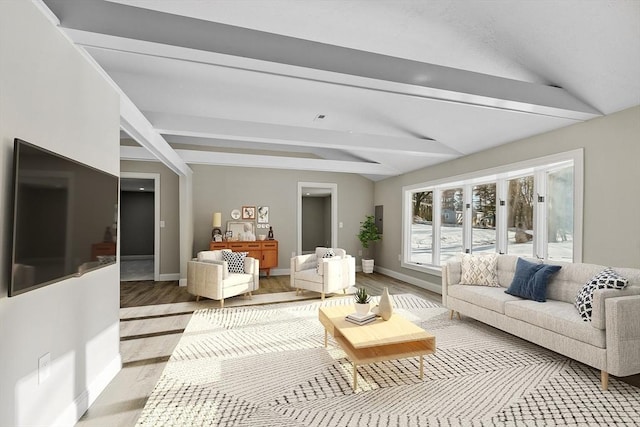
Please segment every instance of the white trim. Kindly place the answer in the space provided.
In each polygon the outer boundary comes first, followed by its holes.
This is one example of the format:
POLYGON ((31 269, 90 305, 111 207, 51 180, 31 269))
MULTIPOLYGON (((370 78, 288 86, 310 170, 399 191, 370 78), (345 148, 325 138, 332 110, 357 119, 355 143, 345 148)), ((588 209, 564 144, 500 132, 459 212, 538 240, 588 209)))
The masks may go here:
MULTIPOLYGON (((524 175, 534 175, 534 181, 539 187, 534 188, 534 195, 536 199, 534 207, 534 222, 536 231, 533 243, 535 254, 531 255, 547 259, 546 231, 545 215, 540 215, 539 209, 544 209, 545 204, 540 205, 537 201, 538 194, 547 197, 544 179, 539 179, 547 171, 555 166, 561 167, 563 163, 573 162, 574 174, 574 203, 573 262, 582 262, 582 241, 584 182, 584 150, 581 148, 550 155, 450 177, 409 185, 402 187, 403 206, 402 219, 402 242, 401 267, 433 274, 431 270, 439 268, 435 265, 425 266, 406 261, 407 254, 411 253, 410 241, 411 205, 411 193, 418 191, 433 191, 434 208, 432 225, 433 229, 433 242, 440 242, 439 232, 440 222, 439 202, 441 190, 457 187, 464 187, 466 194, 471 185, 493 181, 499 183, 503 180, 513 179, 524 175)), ((506 237, 497 235, 496 246, 496 252, 508 251, 506 237)), ((496 192, 497 205, 502 196, 506 202, 506 189, 497 187, 496 192)), ((435 245, 432 249, 433 260, 439 259, 439 245, 435 245)), ((506 228, 502 220, 496 227, 498 232, 501 225, 506 228)), ((468 243, 468 236, 465 235, 463 247, 468 243)), ((496 206, 496 212, 506 210, 496 206)), ((465 193, 465 202, 467 197, 465 193)))
POLYGON ((386 268, 375 266, 375 272, 377 272, 386 275, 395 279, 401 280, 408 283, 421 288, 442 295, 442 284, 438 285, 428 281, 420 279, 391 270, 386 268))
MULTIPOLYGON (((154 255, 153 253, 154 261, 154 281, 159 281, 160 273, 159 274, 160 266, 160 256, 161 252, 160 237, 160 173, 129 172, 120 172, 120 179, 150 179, 154 181, 154 255)), ((173 281, 178 279, 169 279, 173 281)), ((121 230, 121 225, 118 229, 121 230)))
POLYGON ((173 273, 171 274, 160 274, 158 277, 157 281, 179 281, 180 279, 180 273, 173 273))
POLYGON ((302 188, 316 188, 329 189, 331 194, 331 247, 338 247, 338 185, 335 183, 307 182, 298 182, 297 209, 297 255, 302 254, 302 188))
POLYGON ((73 427, 79 421, 82 416, 115 377, 119 373, 122 368, 122 364, 121 355, 118 353, 117 355, 88 386, 88 387, 79 394, 56 419, 52 425, 59 426, 66 426, 73 427))

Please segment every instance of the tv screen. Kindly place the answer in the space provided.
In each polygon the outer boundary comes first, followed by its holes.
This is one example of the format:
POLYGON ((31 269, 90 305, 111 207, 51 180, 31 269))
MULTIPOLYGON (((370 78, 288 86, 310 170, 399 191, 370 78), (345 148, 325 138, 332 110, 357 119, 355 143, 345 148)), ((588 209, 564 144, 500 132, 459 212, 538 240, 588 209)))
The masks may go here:
POLYGON ((82 275, 86 272, 116 263, 116 236, 118 213, 119 178, 16 138, 14 142, 13 174, 13 214, 11 280, 8 296, 13 296, 48 285, 69 277, 82 275))

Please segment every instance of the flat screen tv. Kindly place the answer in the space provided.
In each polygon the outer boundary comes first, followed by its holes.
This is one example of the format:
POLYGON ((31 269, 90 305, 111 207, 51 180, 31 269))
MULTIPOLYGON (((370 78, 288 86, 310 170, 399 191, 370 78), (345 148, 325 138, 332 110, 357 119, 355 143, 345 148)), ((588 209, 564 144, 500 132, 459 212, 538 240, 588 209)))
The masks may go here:
POLYGON ((12 255, 9 292, 10 297, 106 266, 116 262, 116 236, 118 213, 119 178, 16 138, 14 142, 13 178, 12 255))

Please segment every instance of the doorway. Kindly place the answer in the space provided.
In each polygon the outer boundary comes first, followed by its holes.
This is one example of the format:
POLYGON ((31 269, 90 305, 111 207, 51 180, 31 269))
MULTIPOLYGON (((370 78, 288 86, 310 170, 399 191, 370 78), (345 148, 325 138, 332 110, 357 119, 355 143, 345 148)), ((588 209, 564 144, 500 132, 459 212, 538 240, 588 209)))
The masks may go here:
POLYGON ((159 174, 131 173, 122 173, 120 181, 120 220, 119 225, 120 263, 121 281, 159 281, 159 174))
POLYGON ((337 184, 327 183, 299 182, 298 185, 297 254, 313 253, 318 246, 337 247, 337 184))

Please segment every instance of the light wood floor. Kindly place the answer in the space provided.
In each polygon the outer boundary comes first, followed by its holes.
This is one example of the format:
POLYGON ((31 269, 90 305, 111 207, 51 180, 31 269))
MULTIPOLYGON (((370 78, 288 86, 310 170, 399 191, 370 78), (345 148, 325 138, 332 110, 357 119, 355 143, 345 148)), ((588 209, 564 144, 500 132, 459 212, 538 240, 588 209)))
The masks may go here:
MULTIPOLYGON (((179 287, 176 281, 163 282, 139 281, 135 282, 121 282, 121 300, 120 321, 121 341, 120 346, 123 368, 76 425, 80 427, 125 427, 134 426, 139 415, 190 319, 193 311, 202 308, 219 307, 218 302, 206 299, 196 302, 194 296, 188 294, 185 287, 179 287)), ((260 290, 251 298, 240 296, 225 300, 225 307, 252 304, 264 304, 294 300, 319 299, 319 294, 307 291, 297 296, 289 287, 289 276, 260 277, 260 290)), ((388 287, 390 294, 409 293, 438 302, 442 301, 439 295, 377 273, 369 274, 357 273, 357 287, 365 287, 371 295, 380 295, 384 287, 388 287)), ((333 297, 342 298, 343 294, 337 294, 333 297)))

